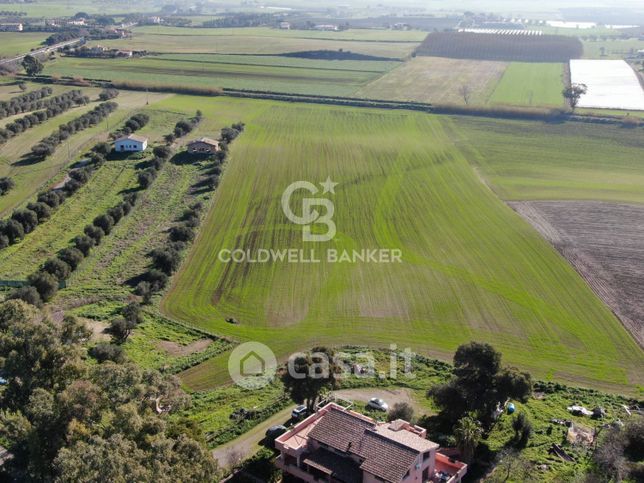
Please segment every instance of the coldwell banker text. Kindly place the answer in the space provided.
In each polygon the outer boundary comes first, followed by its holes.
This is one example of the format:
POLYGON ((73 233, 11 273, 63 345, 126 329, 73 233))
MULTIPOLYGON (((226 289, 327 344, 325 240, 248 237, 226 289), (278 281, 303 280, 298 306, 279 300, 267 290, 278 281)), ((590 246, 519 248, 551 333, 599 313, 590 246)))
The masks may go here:
POLYGON ((255 250, 233 249, 224 249, 219 252, 218 259, 224 263, 320 263, 324 262, 332 263, 402 263, 402 252, 398 249, 388 249, 384 248, 378 249, 340 250, 330 248, 320 251, 313 249, 305 249, 287 248, 285 249, 259 249, 255 250))

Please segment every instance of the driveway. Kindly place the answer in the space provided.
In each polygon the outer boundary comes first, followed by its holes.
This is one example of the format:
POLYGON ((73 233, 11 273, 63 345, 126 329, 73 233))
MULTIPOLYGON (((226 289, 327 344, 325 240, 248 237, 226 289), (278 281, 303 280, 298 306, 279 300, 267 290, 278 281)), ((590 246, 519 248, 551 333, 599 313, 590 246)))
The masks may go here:
MULTIPOLYGON (((220 467, 227 468, 248 458, 254 454, 261 448, 260 443, 264 437, 267 429, 274 425, 285 424, 291 420, 290 415, 294 405, 291 405, 237 438, 213 450, 212 455, 219 463, 220 467)), ((406 389, 362 388, 334 391, 337 397, 359 403, 366 403, 371 397, 378 397, 388 403, 390 407, 399 402, 409 403, 418 411, 417 406, 410 391, 406 389)))

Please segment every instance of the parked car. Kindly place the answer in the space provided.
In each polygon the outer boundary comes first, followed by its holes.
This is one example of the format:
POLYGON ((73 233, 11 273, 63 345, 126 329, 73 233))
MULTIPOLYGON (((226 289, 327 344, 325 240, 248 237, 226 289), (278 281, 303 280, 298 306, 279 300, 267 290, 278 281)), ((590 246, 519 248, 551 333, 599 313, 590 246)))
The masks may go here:
POLYGON ((276 439, 287 431, 286 427, 282 425, 276 425, 270 427, 265 434, 265 442, 267 446, 273 448, 276 439))
POLYGON ((371 398, 367 404, 367 407, 373 409, 383 411, 388 411, 389 407, 387 403, 383 400, 379 398, 371 398))
POLYGON ((300 420, 305 418, 308 414, 308 409, 306 405, 297 405, 292 411, 291 415, 293 419, 300 420))

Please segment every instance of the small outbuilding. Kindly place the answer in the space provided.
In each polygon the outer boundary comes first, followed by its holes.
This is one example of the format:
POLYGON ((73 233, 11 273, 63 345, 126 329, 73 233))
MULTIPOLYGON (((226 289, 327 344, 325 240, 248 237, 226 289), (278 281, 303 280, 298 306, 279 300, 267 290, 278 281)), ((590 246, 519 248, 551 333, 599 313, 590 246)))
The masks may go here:
POLYGON ((212 154, 216 152, 219 148, 219 142, 210 138, 204 137, 192 141, 187 145, 187 149, 189 153, 194 154, 212 154))
POLYGON ((127 136, 122 137, 115 140, 115 152, 139 152, 144 151, 147 147, 148 143, 148 139, 145 137, 131 134, 127 136))

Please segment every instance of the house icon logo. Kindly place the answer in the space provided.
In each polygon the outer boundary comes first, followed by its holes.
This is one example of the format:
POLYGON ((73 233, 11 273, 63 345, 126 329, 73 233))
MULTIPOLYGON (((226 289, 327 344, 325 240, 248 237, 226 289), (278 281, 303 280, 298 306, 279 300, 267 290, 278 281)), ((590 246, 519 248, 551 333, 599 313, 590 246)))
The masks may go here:
POLYGON ((270 384, 275 376, 277 368, 277 362, 274 354, 270 348, 265 345, 258 342, 247 342, 236 347, 231 353, 228 362, 228 368, 231 378, 235 384, 247 389, 258 389, 270 384))

